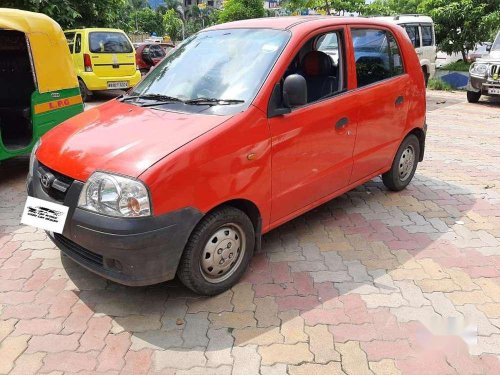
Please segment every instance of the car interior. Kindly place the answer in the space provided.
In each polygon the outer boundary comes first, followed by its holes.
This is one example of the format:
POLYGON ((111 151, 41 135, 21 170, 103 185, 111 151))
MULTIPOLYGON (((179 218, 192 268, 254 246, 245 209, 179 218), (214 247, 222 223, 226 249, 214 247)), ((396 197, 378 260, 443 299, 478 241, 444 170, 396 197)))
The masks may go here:
POLYGON ((315 37, 306 42, 294 58, 292 62, 288 67, 282 81, 288 76, 292 74, 297 74, 301 75, 305 78, 307 86, 307 102, 311 103, 336 94, 344 89, 343 56, 341 38, 341 34, 337 32, 327 33, 315 37))
POLYGON ((31 143, 32 139, 31 106, 31 96, 35 89, 34 78, 29 54, 27 41, 24 33, 11 30, 0 30, 0 138, 7 149, 13 150, 26 147, 31 143))

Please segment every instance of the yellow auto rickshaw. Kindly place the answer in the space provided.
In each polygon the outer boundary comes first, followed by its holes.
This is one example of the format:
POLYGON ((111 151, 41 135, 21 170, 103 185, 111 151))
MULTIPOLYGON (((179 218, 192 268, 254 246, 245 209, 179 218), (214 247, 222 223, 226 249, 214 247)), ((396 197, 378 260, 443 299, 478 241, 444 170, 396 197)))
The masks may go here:
POLYGON ((0 8, 0 161, 19 155, 29 153, 36 142, 44 133, 65 120, 83 111, 83 104, 77 79, 65 36, 59 24, 46 15, 13 9, 0 8))

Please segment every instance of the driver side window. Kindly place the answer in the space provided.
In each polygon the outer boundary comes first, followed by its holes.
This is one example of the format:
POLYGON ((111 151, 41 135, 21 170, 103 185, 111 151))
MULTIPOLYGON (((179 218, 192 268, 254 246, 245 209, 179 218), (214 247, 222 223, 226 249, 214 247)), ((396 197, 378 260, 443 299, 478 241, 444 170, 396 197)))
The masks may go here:
POLYGON ((308 40, 294 58, 288 67, 282 81, 288 76, 292 74, 299 74, 305 78, 307 86, 307 104, 315 102, 332 96, 341 92, 345 89, 343 47, 343 36, 340 30, 326 33, 320 34, 308 40))

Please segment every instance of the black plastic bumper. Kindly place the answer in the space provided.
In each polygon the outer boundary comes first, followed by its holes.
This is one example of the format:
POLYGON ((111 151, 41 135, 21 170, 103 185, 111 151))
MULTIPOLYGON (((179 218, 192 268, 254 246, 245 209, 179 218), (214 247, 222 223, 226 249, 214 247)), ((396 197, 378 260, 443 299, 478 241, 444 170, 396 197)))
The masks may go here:
MULTIPOLYGON (((63 204, 69 207, 68 217, 62 234, 48 233, 53 242, 69 257, 84 267, 106 278, 122 284, 134 286, 149 285, 169 280, 174 278, 182 253, 191 232, 202 216, 201 212, 193 208, 185 208, 164 215, 139 218, 118 218, 98 214, 77 208, 78 198, 83 186, 81 181, 73 181, 66 194, 63 202, 55 200, 41 186, 39 177, 35 171, 34 177, 28 177, 28 195, 63 204)), ((37 164, 33 170, 37 171, 37 164)))

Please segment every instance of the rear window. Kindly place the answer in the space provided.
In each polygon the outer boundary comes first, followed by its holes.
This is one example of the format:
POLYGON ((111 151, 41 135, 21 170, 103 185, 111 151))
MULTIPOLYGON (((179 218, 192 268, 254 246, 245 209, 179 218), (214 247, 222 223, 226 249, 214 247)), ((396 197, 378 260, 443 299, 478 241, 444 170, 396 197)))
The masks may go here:
POLYGON ((89 48, 92 53, 129 53, 133 52, 133 48, 126 36, 122 33, 118 32, 91 32, 89 35, 89 48))

